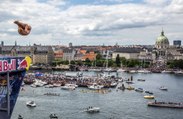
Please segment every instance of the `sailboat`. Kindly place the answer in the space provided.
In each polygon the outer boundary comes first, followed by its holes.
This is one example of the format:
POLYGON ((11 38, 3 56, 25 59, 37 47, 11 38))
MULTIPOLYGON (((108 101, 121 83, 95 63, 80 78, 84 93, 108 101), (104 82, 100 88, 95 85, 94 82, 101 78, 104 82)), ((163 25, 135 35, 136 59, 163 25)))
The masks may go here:
POLYGON ((108 59, 109 51, 107 49, 106 60, 105 66, 107 66, 102 70, 105 72, 114 72, 115 70, 111 68, 108 67, 108 59))

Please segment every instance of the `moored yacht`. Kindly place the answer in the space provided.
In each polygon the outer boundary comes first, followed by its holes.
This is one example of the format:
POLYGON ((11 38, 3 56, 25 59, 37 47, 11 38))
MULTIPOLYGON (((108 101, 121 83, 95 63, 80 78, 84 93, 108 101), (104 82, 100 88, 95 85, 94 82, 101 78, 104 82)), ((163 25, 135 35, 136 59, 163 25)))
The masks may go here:
POLYGON ((75 90, 76 89, 76 85, 74 84, 66 84, 63 86, 61 86, 61 89, 66 90, 75 90))
POLYGON ((151 73, 151 71, 145 69, 141 69, 141 70, 136 71, 139 73, 151 73))
POLYGON ((89 89, 98 90, 103 88, 105 86, 101 85, 96 84, 98 83, 93 83, 92 85, 88 85, 88 87, 89 89))
POLYGON ((161 73, 173 73, 173 71, 168 70, 165 70, 161 71, 161 73))
POLYGON ((174 71, 175 74, 181 74, 182 76, 183 72, 183 71, 179 70, 180 71, 174 71))
POLYGON ((125 72, 127 70, 123 69, 121 69, 121 68, 116 71, 118 72, 125 72))

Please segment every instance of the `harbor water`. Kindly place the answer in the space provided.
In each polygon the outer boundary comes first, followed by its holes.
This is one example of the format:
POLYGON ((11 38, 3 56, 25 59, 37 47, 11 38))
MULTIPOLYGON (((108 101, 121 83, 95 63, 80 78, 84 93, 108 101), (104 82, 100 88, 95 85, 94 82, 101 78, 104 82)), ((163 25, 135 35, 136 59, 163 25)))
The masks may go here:
MULTIPOLYGON (((73 91, 61 90, 60 87, 56 88, 47 88, 43 87, 33 88, 27 85, 26 84, 25 90, 20 92, 19 96, 12 115, 12 119, 16 119, 20 113, 25 119, 49 119, 49 114, 57 114, 59 119, 183 119, 183 110, 181 109, 162 108, 148 107, 147 104, 150 101, 155 101, 153 100, 144 99, 143 96, 148 94, 127 90, 123 91, 119 90, 117 91, 115 88, 111 89, 112 91, 105 94, 99 93, 94 92, 86 88, 80 88, 80 87, 73 91), (98 113, 90 114, 83 111, 89 106, 100 107, 100 112, 98 113), (34 108, 30 108, 26 106, 26 101, 34 100, 38 106, 34 108), (61 96, 47 96, 43 94, 48 92, 57 93, 61 96), (81 91, 85 90, 86 92, 81 91)), ((136 88, 142 88, 149 91, 153 92, 156 100, 158 101, 175 102, 183 102, 183 75, 167 74, 160 73, 162 74, 148 73, 150 74, 136 73, 132 74, 123 72, 119 73, 114 72, 110 74, 120 77, 129 78, 133 75, 134 84, 130 85, 136 88), (169 89, 167 91, 158 90, 160 86, 165 86, 169 89), (137 81, 138 78, 145 79, 147 80, 144 82, 137 81)), ((94 72, 85 72, 82 74, 91 76, 98 74, 94 72)), ((75 74, 77 72, 67 72, 71 74, 75 74)))

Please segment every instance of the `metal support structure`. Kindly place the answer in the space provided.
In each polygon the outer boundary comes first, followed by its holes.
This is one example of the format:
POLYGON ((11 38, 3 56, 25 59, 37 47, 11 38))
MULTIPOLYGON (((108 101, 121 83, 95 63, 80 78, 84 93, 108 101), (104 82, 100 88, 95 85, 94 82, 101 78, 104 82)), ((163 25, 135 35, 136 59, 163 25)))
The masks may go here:
POLYGON ((9 70, 7 73, 7 111, 9 117, 10 115, 10 87, 9 74, 9 70))

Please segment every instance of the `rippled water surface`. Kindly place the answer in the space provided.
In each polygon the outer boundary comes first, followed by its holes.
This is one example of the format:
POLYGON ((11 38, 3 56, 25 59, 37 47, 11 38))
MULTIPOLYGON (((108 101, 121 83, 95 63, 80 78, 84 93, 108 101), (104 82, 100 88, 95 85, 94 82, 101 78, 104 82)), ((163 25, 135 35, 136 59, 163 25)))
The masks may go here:
MULTIPOLYGON (((32 88, 29 86, 25 86, 25 91, 21 91, 16 104, 14 111, 12 115, 12 119, 17 119, 19 113, 26 119, 49 119, 49 114, 54 113, 58 115, 60 119, 183 119, 183 109, 156 108, 147 106, 147 102, 154 100, 149 100, 142 98, 146 93, 137 93, 139 92, 124 90, 126 91, 116 91, 116 88, 112 89, 112 92, 105 94, 101 94, 92 92, 86 88, 77 88, 76 90, 72 91, 61 90, 60 88, 54 88, 50 89, 42 87, 38 88, 32 88), (97 106, 101 108, 100 113, 90 114, 82 111, 89 106, 97 106), (38 106, 35 108, 30 108, 26 107, 25 103, 30 100, 34 100, 38 106), (60 96, 48 96, 42 95, 48 92, 60 93, 60 96), (87 93, 84 93, 80 90, 87 90, 87 93)), ((179 75, 169 74, 138 74, 140 73, 135 74, 119 73, 118 76, 123 77, 129 78, 132 74, 135 82, 132 86, 137 88, 140 87, 153 92, 155 97, 157 101, 166 101, 183 102, 183 76, 179 75), (162 91, 158 89, 161 85, 168 87, 168 91, 162 91), (139 78, 143 78, 147 80, 144 82, 140 82, 136 80, 139 78)), ((84 75, 95 75, 95 72, 85 72, 84 75)), ((116 73, 111 74, 116 76, 116 73)))

